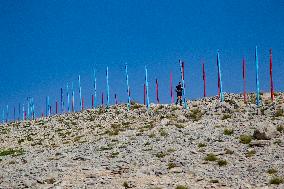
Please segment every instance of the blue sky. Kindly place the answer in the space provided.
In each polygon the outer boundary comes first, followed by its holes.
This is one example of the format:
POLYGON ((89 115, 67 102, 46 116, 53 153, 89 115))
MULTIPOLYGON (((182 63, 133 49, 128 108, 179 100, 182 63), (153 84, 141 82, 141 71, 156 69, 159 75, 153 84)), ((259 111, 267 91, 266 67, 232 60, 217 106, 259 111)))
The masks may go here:
MULTIPOLYGON (((158 78, 160 87, 160 102, 165 103, 170 102, 169 91, 169 73, 173 72, 175 85, 180 77, 178 59, 185 60, 185 76, 187 98, 193 99, 201 97, 203 89, 201 71, 201 62, 205 63, 208 81, 207 85, 208 96, 217 95, 217 82, 216 51, 220 48, 224 91, 238 93, 242 92, 241 62, 244 55, 247 61, 248 91, 255 91, 254 49, 257 44, 259 51, 260 75, 261 91, 269 91, 269 49, 273 48, 274 77, 275 89, 283 92, 284 48, 284 2, 280 0, 248 0, 233 1, 217 0, 207 1, 203 0, 193 1, 142 0, 106 1, 76 1, 52 0, 48 1, 32 0, 28 1, 12 0, 0 2, 0 78, 0 110, 8 104, 11 108, 19 103, 26 103, 26 97, 31 96, 35 98, 36 108, 37 113, 44 111, 45 96, 49 95, 54 106, 56 100, 60 100, 60 87, 66 88, 66 82, 73 82, 77 87, 77 77, 80 73, 82 80, 82 93, 88 107, 91 103, 92 85, 92 69, 96 67, 98 74, 98 93, 105 92, 105 68, 109 65, 111 102, 114 103, 114 93, 118 93, 119 102, 125 102, 127 98, 124 73, 124 63, 128 63, 130 84, 133 100, 143 102, 144 65, 147 65, 149 71, 150 101, 155 101, 155 78, 158 78)), ((74 93, 78 98, 78 89, 74 93)), ((75 104, 78 108, 78 99, 75 104)))

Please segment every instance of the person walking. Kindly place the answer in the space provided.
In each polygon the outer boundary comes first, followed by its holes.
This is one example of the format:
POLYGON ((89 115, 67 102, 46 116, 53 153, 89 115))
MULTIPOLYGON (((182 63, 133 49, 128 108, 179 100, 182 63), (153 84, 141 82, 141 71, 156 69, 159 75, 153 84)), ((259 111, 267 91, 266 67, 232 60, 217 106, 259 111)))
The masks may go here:
POLYGON ((182 94, 183 90, 181 82, 180 81, 176 87, 176 90, 175 90, 177 94, 177 98, 176 105, 179 103, 181 107, 182 105, 182 94))

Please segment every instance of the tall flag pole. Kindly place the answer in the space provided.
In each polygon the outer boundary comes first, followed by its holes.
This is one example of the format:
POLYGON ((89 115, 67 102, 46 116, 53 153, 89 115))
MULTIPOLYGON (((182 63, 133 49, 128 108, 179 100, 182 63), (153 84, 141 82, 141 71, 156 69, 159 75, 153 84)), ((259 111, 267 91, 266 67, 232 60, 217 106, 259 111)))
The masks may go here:
POLYGON ((150 104, 149 100, 150 102, 149 97, 149 91, 148 76, 147 68, 145 65, 145 77, 146 91, 146 104, 148 110, 149 108, 150 104))
POLYGON ((272 69, 272 49, 270 49, 269 53, 270 51, 270 83, 271 95, 271 99, 273 102, 274 98, 274 90, 273 77, 272 72, 273 74, 272 69))
POLYGON ((9 119, 9 107, 10 106, 6 105, 6 123, 8 123, 9 119))
POLYGON ((56 112, 54 113, 58 114, 58 102, 56 100, 56 112))
POLYGON ((101 103, 102 101, 102 106, 104 106, 104 93, 102 91, 101 100, 102 100, 101 103))
POLYGON ((110 96, 109 81, 109 77, 108 66, 106 69, 106 75, 107 89, 107 107, 109 107, 110 103, 110 96))
POLYGON ((61 112, 63 112, 63 89, 61 87, 61 101, 60 99, 61 107, 61 112))
POLYGON ((3 107, 2 116, 2 122, 4 125, 5 121, 5 111, 3 107))
POLYGON ((173 105, 174 101, 173 91, 172 80, 172 72, 170 72, 170 92, 171 102, 173 105))
POLYGON ((117 94, 115 94, 115 103, 117 106, 118 103, 117 94))
POLYGON ((144 105, 146 105, 146 84, 144 83, 143 87, 143 91, 144 101, 144 105))
POLYGON ((206 97, 206 77, 205 66, 203 62, 202 66, 202 70, 203 80, 203 96, 206 97))
POLYGON ((74 108, 75 102, 74 89, 74 85, 72 81, 72 106, 71 104, 72 108, 72 112, 76 111, 75 110, 75 106, 74 108))
POLYGON ((126 63, 125 68, 126 79, 127 89, 127 97, 128 95, 127 105, 128 111, 130 108, 130 99, 131 101, 130 96, 130 89, 129 84, 128 69, 127 65, 126 63))
POLYGON ((158 79, 156 79, 156 98, 158 105, 160 103, 159 98, 159 92, 158 83, 158 79))
POLYGON ((20 121, 21 111, 21 104, 19 102, 18 107, 18 121, 20 121))
POLYGON ((259 64, 258 60, 257 45, 255 48, 255 57, 256 73, 256 105, 259 106, 260 104, 260 88, 259 84, 260 86, 259 81, 259 64))
POLYGON ((81 83, 80 74, 78 77, 79 90, 80 104, 80 110, 84 109, 83 108, 82 103, 82 94, 81 87, 81 83))
POLYGON ((68 82, 66 87, 67 97, 67 111, 70 112, 70 98, 69 91, 69 87, 68 82))
POLYGON ((25 119, 25 107, 23 103, 23 109, 22 114, 23 112, 23 117, 22 117, 24 121, 25 119))
POLYGON ((96 71, 94 68, 94 84, 93 82, 94 88, 94 95, 93 99, 94 97, 93 102, 93 107, 96 107, 97 99, 97 90, 96 75, 96 71))
POLYGON ((182 84, 182 89, 183 87, 182 93, 184 104, 184 108, 187 109, 187 101, 185 95, 185 88, 184 73, 184 61, 183 63, 180 59, 179 61, 180 65, 181 76, 182 84))
POLYGON ((16 108, 14 106, 14 113, 13 111, 14 115, 14 121, 16 121, 16 108))
POLYGON ((243 58, 242 65, 243 75, 242 73, 243 79, 243 84, 244 82, 243 86, 244 84, 243 89, 244 87, 243 91, 244 90, 243 94, 244 92, 243 97, 244 95, 244 103, 247 103, 246 86, 246 65, 245 58, 243 58))
POLYGON ((217 52, 217 58, 218 72, 219 83, 220 91, 220 101, 223 102, 224 100, 223 90, 222 85, 222 81, 221 66, 219 54, 219 49, 217 52))

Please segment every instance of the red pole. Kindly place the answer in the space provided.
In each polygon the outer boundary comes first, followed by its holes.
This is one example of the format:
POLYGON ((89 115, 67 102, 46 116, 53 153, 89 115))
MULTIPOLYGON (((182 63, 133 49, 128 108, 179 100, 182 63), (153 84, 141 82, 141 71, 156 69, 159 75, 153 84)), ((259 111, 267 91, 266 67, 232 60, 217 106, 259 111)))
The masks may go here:
POLYGON ((42 118, 44 117, 44 113, 42 111, 42 116, 41 114, 42 118))
POLYGON ((244 102, 247 103, 246 87, 246 67, 245 58, 243 58, 243 74, 244 88, 244 102))
POLYGON ((204 84, 203 82, 204 86, 204 92, 203 90, 204 94, 204 97, 206 97, 206 77, 205 66, 203 62, 202 67, 203 76, 203 80, 204 84))
MULTIPOLYGON (((220 98, 220 80, 219 69, 218 70, 218 98, 220 98)), ((217 60, 217 67, 219 68, 218 62, 218 57, 217 60)))
POLYGON ((58 102, 56 100, 56 115, 58 112, 58 102))
POLYGON ((274 98, 274 87, 273 83, 272 70, 272 49, 270 49, 270 78, 271 92, 271 99, 273 102, 274 98))
POLYGON ((24 120, 26 120, 26 111, 24 111, 24 120))
POLYGON ((94 95, 92 95, 92 108, 94 108, 94 95))
POLYGON ((146 85, 144 83, 144 105, 146 105, 146 85))

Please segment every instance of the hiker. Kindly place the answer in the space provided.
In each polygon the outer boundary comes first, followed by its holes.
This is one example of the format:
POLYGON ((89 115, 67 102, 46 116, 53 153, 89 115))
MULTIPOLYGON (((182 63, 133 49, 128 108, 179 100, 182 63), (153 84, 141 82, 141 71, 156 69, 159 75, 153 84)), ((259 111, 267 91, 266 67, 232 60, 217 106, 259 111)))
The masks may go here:
POLYGON ((177 94, 177 97, 176 106, 179 102, 181 107, 182 105, 182 94, 183 90, 181 82, 180 81, 176 87, 176 90, 175 90, 177 94))

